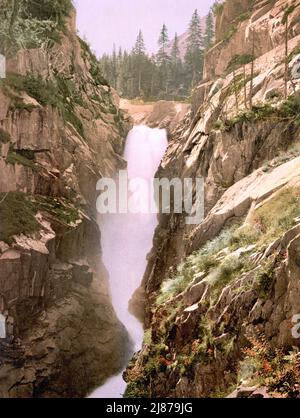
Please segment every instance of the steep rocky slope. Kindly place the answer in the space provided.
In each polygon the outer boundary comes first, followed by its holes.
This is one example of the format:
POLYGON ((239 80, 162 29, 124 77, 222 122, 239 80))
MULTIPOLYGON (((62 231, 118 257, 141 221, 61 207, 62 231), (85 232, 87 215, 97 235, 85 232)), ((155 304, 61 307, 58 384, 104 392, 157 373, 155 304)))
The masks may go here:
POLYGON ((69 1, 46 3, 38 16, 32 17, 31 13, 39 13, 36 4, 32 10, 30 0, 17 3, 2 0, 1 13, 18 4, 24 9, 15 9, 14 28, 11 23, 9 35, 15 30, 15 40, 26 38, 20 43, 34 46, 25 48, 10 43, 6 44, 17 48, 10 54, 1 44, 1 53, 7 52, 7 76, 0 83, 0 318, 6 329, 6 338, 0 339, 0 397, 74 397, 85 396, 107 378, 124 366, 127 341, 126 333, 114 314, 107 286, 107 273, 101 261, 100 232, 96 220, 96 182, 103 176, 112 175, 125 164, 122 158, 124 140, 130 124, 118 107, 118 98, 102 78, 95 58, 87 44, 76 36, 76 14, 69 1), (66 7, 65 16, 59 28, 54 29, 41 40, 42 30, 60 7, 66 7))
POLYGON ((264 397, 269 396, 298 396, 300 375, 299 339, 295 329, 294 315, 300 314, 299 289, 300 267, 299 263, 300 211, 299 199, 300 161, 300 135, 299 116, 300 112, 299 79, 300 3, 283 1, 253 1, 250 8, 247 0, 226 0, 220 9, 217 21, 217 44, 207 53, 205 65, 205 80, 193 93, 192 110, 175 132, 157 176, 170 178, 203 177, 205 182, 205 219, 198 225, 185 225, 185 215, 174 214, 161 215, 143 284, 137 295, 147 300, 145 320, 146 332, 142 351, 135 356, 124 375, 128 383, 127 396, 168 397, 191 397, 238 396, 264 397), (289 67, 287 91, 289 97, 285 100, 285 61, 289 67), (285 33, 284 17, 288 9, 288 31, 285 33), (285 55, 285 34, 288 38, 288 56, 285 55), (252 54, 254 44, 254 57, 247 61, 244 54, 252 54))

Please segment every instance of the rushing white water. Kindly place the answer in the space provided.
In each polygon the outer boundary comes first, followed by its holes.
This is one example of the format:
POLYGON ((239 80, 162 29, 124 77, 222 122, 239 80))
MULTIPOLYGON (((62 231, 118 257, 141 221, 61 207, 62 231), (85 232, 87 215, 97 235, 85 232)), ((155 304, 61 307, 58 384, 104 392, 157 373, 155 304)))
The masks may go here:
MULTIPOLYGON (((130 356, 141 348, 143 336, 143 326, 128 310, 128 303, 135 291, 140 285, 146 266, 146 257, 151 248, 154 231, 157 224, 157 215, 153 213, 146 214, 142 213, 132 214, 127 214, 108 215, 102 216, 100 224, 102 238, 103 258, 104 263, 109 273, 112 302, 119 319, 125 326, 133 342, 133 352, 127 354, 130 356)), ((165 130, 151 129, 145 126, 135 126, 129 134, 126 142, 125 155, 128 165, 128 179, 139 178, 147 180, 153 179, 167 147, 167 135, 165 130)), ((126 386, 122 378, 122 373, 110 379, 101 387, 94 392, 90 397, 99 398, 116 398, 123 396, 126 386)), ((136 205, 140 205, 144 201, 150 197, 146 190, 142 189, 135 193, 136 205)))

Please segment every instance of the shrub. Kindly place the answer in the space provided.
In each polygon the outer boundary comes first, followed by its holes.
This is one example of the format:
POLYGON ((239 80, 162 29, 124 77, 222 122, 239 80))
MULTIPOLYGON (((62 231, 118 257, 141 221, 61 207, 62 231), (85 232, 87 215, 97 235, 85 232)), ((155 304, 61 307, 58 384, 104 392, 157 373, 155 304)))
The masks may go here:
POLYGON ((300 94, 298 91, 297 93, 289 97, 281 106, 279 110, 279 115, 284 118, 294 118, 294 120, 298 123, 300 123, 300 94))
POLYGON ((274 107, 268 103, 260 104, 253 106, 252 110, 249 110, 238 113, 235 117, 231 119, 227 119, 224 123, 225 129, 229 130, 239 123, 266 120, 272 117, 278 120, 290 120, 297 124, 300 124, 300 93, 298 92, 291 96, 278 107, 274 107))
POLYGON ((79 211, 73 204, 62 198, 55 198, 49 197, 37 196, 35 197, 36 207, 38 211, 43 212, 47 215, 49 215, 54 218, 65 224, 70 224, 74 223, 80 219, 79 211))
POLYGON ((210 279, 211 280, 213 292, 212 293, 212 303, 216 302, 220 295, 224 287, 225 287, 244 270, 248 267, 247 258, 245 257, 241 258, 236 256, 227 256, 221 264, 212 275, 210 279))
POLYGON ((36 77, 32 75, 24 76, 13 74, 9 74, 5 80, 3 86, 4 90, 12 99, 11 110, 20 109, 25 109, 30 111, 36 107, 35 105, 24 103, 20 97, 12 94, 11 89, 17 93, 24 91, 42 105, 47 106, 45 105, 56 107, 60 112, 63 118, 67 121, 72 124, 79 134, 84 138, 84 130, 83 125, 80 119, 76 114, 74 104, 77 104, 82 107, 85 105, 81 95, 73 81, 58 77, 53 81, 44 81, 41 76, 36 77))
POLYGON ((78 209, 65 199, 58 199, 49 197, 37 196, 30 196, 20 192, 11 192, 7 193, 0 193, 0 240, 10 244, 14 242, 13 236, 22 234, 30 236, 40 229, 40 225, 35 217, 38 211, 42 212, 46 215, 58 221, 67 225, 77 221, 79 218, 79 214, 78 209))
POLYGON ((233 232, 233 233, 230 240, 230 245, 232 250, 236 250, 236 249, 257 243, 259 239, 261 236, 261 231, 253 225, 248 225, 241 228, 240 228, 233 232))
POLYGON ((27 0, 27 11, 26 9, 27 16, 33 19, 37 19, 41 21, 45 21, 50 20, 56 23, 59 30, 63 30, 65 26, 65 20, 69 15, 71 10, 72 4, 72 0, 40 0, 37 2, 34 0, 27 0))
POLYGON ((213 6, 213 12, 214 16, 221 16, 223 12, 224 8, 224 2, 220 3, 219 2, 215 2, 213 6))
POLYGON ((14 164, 20 165, 33 169, 35 169, 35 165, 34 161, 18 153, 14 150, 10 150, 8 154, 6 159, 6 163, 9 164, 16 165, 14 164))
POLYGON ((11 138, 10 134, 6 131, 1 128, 0 129, 0 144, 3 143, 1 144, 5 144, 9 142, 10 142, 11 138))
POLYGON ((289 62, 293 60, 292 59, 297 55, 300 54, 300 41, 294 49, 293 49, 289 55, 288 60, 289 62))
POLYGON ((236 69, 253 61, 254 59, 255 58, 251 55, 247 54, 243 55, 234 55, 233 57, 228 64, 227 69, 226 68, 227 73, 230 73, 236 69))
POLYGON ((300 190, 297 188, 294 189, 290 188, 285 188, 277 193, 270 199, 268 200, 255 210, 250 220, 251 224, 256 226, 261 233, 261 238, 260 243, 269 243, 278 238, 289 229, 295 225, 295 219, 300 216, 300 206, 299 202, 300 196, 300 190))
POLYGON ((161 305, 168 300, 177 295, 185 290, 195 277, 197 273, 204 272, 208 272, 219 264, 219 262, 216 256, 222 250, 229 245, 233 228, 222 231, 216 238, 215 238, 204 245, 200 250, 195 252, 189 257, 178 267, 177 272, 174 278, 165 281, 162 285, 161 290, 156 302, 157 305, 161 305))
POLYGON ((273 256, 265 261, 256 273, 255 278, 258 285, 260 296, 262 298, 266 298, 268 295, 271 289, 274 282, 274 263, 275 261, 273 256))
MULTIPOLYGON (((298 398, 300 393, 299 387, 300 375, 300 354, 298 349, 286 349, 274 348, 264 337, 256 338, 249 338, 251 346, 243 350, 244 358, 240 365, 240 371, 244 370, 252 371, 246 376, 248 379, 247 384, 252 385, 254 384, 268 387, 269 391, 273 396, 280 397, 298 398)), ((242 374, 241 378, 245 377, 242 374)))
POLYGON ((13 244, 13 236, 22 234, 26 235, 30 235, 39 230, 39 224, 35 218, 36 208, 34 204, 30 199, 30 198, 23 193, 19 192, 9 192, 8 194, 0 193, 0 241, 4 241, 8 244, 13 244))
POLYGON ((38 1, 32 0, 20 0, 13 2, 9 0, 2 0, 0 12, 0 52, 10 55, 15 54, 19 49, 26 48, 38 48, 43 45, 47 44, 52 46, 54 42, 59 42, 61 37, 61 32, 65 31, 66 27, 66 18, 70 13, 72 5, 72 0, 42 0, 38 1))

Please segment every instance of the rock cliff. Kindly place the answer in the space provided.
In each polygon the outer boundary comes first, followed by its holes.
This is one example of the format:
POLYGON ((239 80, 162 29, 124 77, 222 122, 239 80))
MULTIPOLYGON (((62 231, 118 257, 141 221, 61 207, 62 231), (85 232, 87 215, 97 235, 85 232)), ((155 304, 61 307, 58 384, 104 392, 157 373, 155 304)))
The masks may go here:
POLYGON ((227 397, 231 392, 231 397, 299 397, 300 361, 299 353, 300 337, 295 331, 296 317, 300 313, 299 292, 300 266, 299 262, 300 216, 299 195, 300 177, 299 76, 300 2, 274 1, 255 1, 227 0, 218 8, 216 44, 206 55, 204 81, 193 92, 191 111, 177 128, 157 175, 162 178, 204 177, 205 217, 199 225, 186 225, 184 215, 174 213, 161 215, 147 269, 138 295, 144 295, 146 302, 145 326, 146 330, 143 348, 133 359, 124 376, 128 383, 127 397, 227 397))
MULTIPOLYGON (((125 164, 122 158, 124 139, 131 124, 119 109, 118 97, 101 76, 96 59, 88 45, 76 35, 76 12, 67 0, 59 4, 67 7, 64 18, 54 40, 54 30, 41 40, 30 39, 26 48, 16 47, 12 54, 1 48, 2 53, 7 52, 6 78, 0 80, 0 311, 6 335, 1 334, 0 345, 0 397, 84 397, 125 364, 124 354, 128 341, 126 333, 114 314, 107 285, 107 273, 101 261, 100 233, 96 215, 96 182, 103 176, 112 175, 125 164)), ((22 32, 18 32, 21 17, 15 14, 17 36, 29 36, 32 25, 49 24, 49 17, 37 16, 32 21, 30 11, 22 32)), ((22 2, 22 19, 31 6, 31 1, 22 2)), ((3 9, 12 5, 3 0, 0 5, 3 9)))

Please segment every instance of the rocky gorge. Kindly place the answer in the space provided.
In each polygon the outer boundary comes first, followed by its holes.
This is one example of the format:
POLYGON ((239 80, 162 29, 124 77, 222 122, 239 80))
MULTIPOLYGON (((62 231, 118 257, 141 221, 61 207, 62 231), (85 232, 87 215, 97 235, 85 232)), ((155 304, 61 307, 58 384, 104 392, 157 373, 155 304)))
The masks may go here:
MULTIPOLYGON (((299 321, 300 181, 300 2, 284 0, 224 0, 217 9, 215 44, 206 52, 203 81, 193 90, 191 104, 163 101, 148 104, 121 99, 102 77, 97 60, 87 43, 76 35, 76 11, 68 0, 64 0, 60 25, 54 38, 47 32, 41 43, 36 41, 36 32, 10 55, 9 44, 0 52, 7 56, 6 77, 0 81, 0 323, 4 323, 5 337, 0 339, 0 397, 85 397, 128 364, 129 336, 113 310, 108 283, 108 273, 102 259, 101 236, 96 213, 96 182, 103 177, 112 177, 127 166, 123 156, 126 136, 134 123, 167 130, 169 144, 157 173, 157 178, 204 178, 205 217, 199 225, 186 225, 184 213, 160 214, 142 283, 130 302, 130 309, 144 324, 145 332, 142 350, 135 354, 123 375, 127 385, 126 398, 220 397, 300 397, 299 321)), ((45 16, 37 16, 35 23, 50 24, 45 16)), ((0 0, 4 10, 8 2, 0 0)))
POLYGON ((142 287, 137 293, 137 299, 144 299, 143 307, 135 300, 135 309, 144 315, 146 331, 142 350, 135 356, 124 375, 128 383, 126 397, 298 397, 300 377, 299 336, 296 332, 300 309, 299 300, 299 174, 299 111, 299 49, 300 33, 299 20, 300 2, 227 0, 219 6, 216 24, 216 43, 206 54, 204 68, 204 80, 193 92, 191 110, 172 133, 168 149, 157 174, 159 178, 205 178, 205 219, 198 225, 186 225, 182 214, 161 214, 142 287))
MULTIPOLYGON (((67 8, 58 32, 58 39, 48 45, 39 44, 32 48, 20 48, 12 54, 7 54, 6 77, 0 81, 0 219, 0 313, 7 332, 0 341, 0 397, 84 397, 125 364, 124 351, 129 342, 126 331, 114 313, 107 284, 107 272, 101 260, 100 232, 96 221, 96 182, 103 176, 111 176, 126 164, 122 157, 125 137, 132 124, 119 109, 117 95, 101 77, 96 60, 88 45, 77 36, 75 10, 70 2, 61 2, 67 8)), ((49 17, 37 17, 34 23, 39 24, 49 17)), ((10 7, 10 3, 2 1, 1 8, 10 7)))

